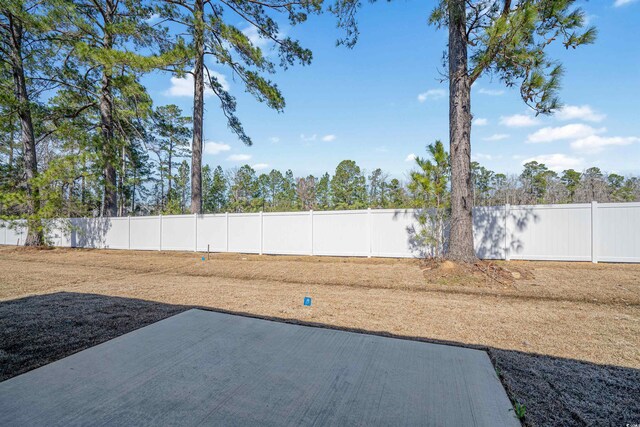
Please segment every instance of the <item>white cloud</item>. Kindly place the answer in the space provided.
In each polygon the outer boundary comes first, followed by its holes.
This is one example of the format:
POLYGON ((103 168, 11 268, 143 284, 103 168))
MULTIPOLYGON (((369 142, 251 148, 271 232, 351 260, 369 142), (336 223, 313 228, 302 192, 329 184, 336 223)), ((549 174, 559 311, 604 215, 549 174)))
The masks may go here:
MULTIPOLYGON (((182 96, 193 97, 194 87, 194 82, 192 74, 188 74, 183 78, 173 76, 170 78, 171 86, 165 93, 165 95, 174 96, 182 96)), ((205 96, 210 95, 210 90, 205 90, 205 96)))
POLYGON ((275 136, 274 137, 270 137, 269 140, 272 143, 276 143, 280 142, 280 138, 275 136))
POLYGON ((262 170, 264 170, 268 168, 269 166, 269 164, 265 163, 257 163, 252 166, 253 169, 257 171, 262 170))
POLYGON ((270 40, 265 38, 261 37, 256 27, 252 25, 242 31, 243 33, 250 41, 255 47, 259 47, 261 48, 270 44, 270 40))
POLYGON ((446 91, 443 89, 430 89, 425 92, 421 93, 417 96, 418 101, 422 103, 426 101, 427 100, 433 100, 440 99, 446 96, 446 91))
POLYGON ((159 14, 155 13, 153 13, 150 17, 145 20, 146 21, 144 22, 151 23, 157 20, 160 16, 159 14))
POLYGON ((204 152, 207 154, 216 155, 220 153, 225 151, 229 151, 231 149, 230 145, 221 142, 207 141, 206 141, 204 145, 204 152))
POLYGON ((247 161, 251 159, 251 155, 245 154, 233 154, 228 157, 227 160, 237 162, 247 161))
POLYGON ((475 118, 477 119, 473 119, 472 124, 476 126, 485 126, 488 124, 488 120, 485 118, 475 118))
POLYGON ((483 138, 483 140, 488 141, 498 141, 503 140, 509 138, 510 135, 506 134, 494 134, 490 136, 483 138))
POLYGON ((412 162, 418 157, 413 153, 410 154, 406 156, 408 157, 405 158, 405 162, 412 162))
POLYGON ((222 87, 223 90, 228 91, 230 90, 230 86, 226 78, 226 76, 218 72, 211 70, 210 69, 210 74, 215 78, 222 87))
POLYGON ((336 136, 332 134, 329 134, 322 137, 322 141, 326 142, 330 142, 335 140, 336 138, 336 136))
POLYGON ((550 169, 557 172, 561 172, 567 169, 579 169, 582 167, 584 160, 583 158, 570 157, 561 153, 556 153, 554 154, 546 154, 528 158, 522 161, 522 165, 532 161, 544 164, 550 169))
POLYGON ((309 142, 314 141, 317 139, 317 134, 315 134, 308 136, 304 134, 301 134, 300 136, 301 140, 309 142))
MULTIPOLYGON (((174 76, 170 77, 171 87, 164 94, 168 96, 189 97, 193 97, 194 87, 194 79, 192 74, 187 74, 182 78, 174 76)), ((215 77, 225 91, 230 91, 230 86, 224 75, 215 71, 210 71, 211 75, 215 77)), ((207 97, 213 95, 213 91, 209 88, 205 87, 204 95, 207 97)))
POLYGON ((510 127, 527 127, 536 125, 538 122, 535 118, 529 115, 519 114, 508 116, 500 116, 500 124, 510 127))
POLYGON ((592 154, 600 152, 609 146, 626 146, 640 141, 640 138, 636 137, 605 137, 597 135, 591 135, 576 140, 571 143, 571 148, 577 151, 581 151, 587 153, 592 154))
POLYGON ((566 105, 556 112, 555 115, 558 119, 563 120, 581 120, 593 122, 600 122, 607 116, 596 112, 588 105, 574 106, 570 105, 566 105))
POLYGON ((478 153, 474 153, 472 156, 472 159, 477 160, 487 160, 489 161, 493 159, 493 156, 489 154, 478 153))
POLYGON ((627 5, 633 3, 638 0, 615 0, 614 5, 614 7, 619 7, 627 5))
POLYGON ((375 150, 376 152, 385 153, 389 151, 386 146, 378 146, 380 147, 376 147, 375 150))
POLYGON ((582 124, 568 124, 568 125, 557 127, 548 127, 542 128, 529 135, 527 141, 529 143, 546 143, 561 140, 577 139, 605 132, 607 128, 594 128, 588 125, 582 124))
POLYGON ((490 89, 480 88, 478 91, 478 93, 491 96, 499 96, 504 94, 504 90, 494 90, 490 89))

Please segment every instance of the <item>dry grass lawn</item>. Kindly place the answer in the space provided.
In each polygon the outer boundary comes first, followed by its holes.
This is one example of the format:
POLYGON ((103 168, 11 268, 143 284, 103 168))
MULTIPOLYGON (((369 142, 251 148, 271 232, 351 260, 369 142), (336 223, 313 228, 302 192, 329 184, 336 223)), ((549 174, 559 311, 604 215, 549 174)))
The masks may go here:
MULTIPOLYGON (((459 278, 436 277, 416 260, 268 256, 217 254, 203 262, 196 253, 79 250, 67 249, 36 250, 0 247, 0 302, 0 325, 5 332, 0 350, 0 363, 9 367, 0 378, 6 378, 192 306, 377 333, 487 348, 512 398, 528 406, 525 420, 529 425, 623 423, 640 423, 640 265, 510 261, 498 263, 519 278, 511 284, 498 283, 486 277, 470 281, 459 278), (29 336, 23 324, 37 323, 38 311, 47 313, 49 331, 40 318, 39 337, 56 335, 72 320, 74 307, 69 295, 94 295, 89 309, 86 302, 77 317, 77 329, 103 315, 107 296, 115 301, 135 301, 137 315, 119 313, 121 325, 111 317, 101 328, 91 328, 90 338, 45 354, 18 342, 18 336, 29 336), (306 295, 313 297, 313 307, 304 307, 301 302, 306 295), (31 296, 51 296, 50 300, 27 298, 31 296)), ((124 311, 125 302, 112 305, 124 311)))

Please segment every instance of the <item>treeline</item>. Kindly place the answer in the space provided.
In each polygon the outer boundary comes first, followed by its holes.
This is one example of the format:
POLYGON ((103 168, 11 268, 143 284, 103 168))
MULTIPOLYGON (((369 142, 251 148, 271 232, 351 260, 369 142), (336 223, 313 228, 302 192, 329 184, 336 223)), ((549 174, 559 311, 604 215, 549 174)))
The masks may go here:
MULTIPOLYGON (((311 175, 296 178, 291 170, 283 172, 274 169, 267 173, 258 174, 251 166, 247 165, 224 171, 221 166, 211 169, 208 165, 203 168, 203 212, 208 213, 231 212, 265 212, 311 210, 332 210, 378 208, 408 208, 414 205, 408 188, 397 178, 391 178, 379 168, 367 175, 353 160, 344 160, 337 166, 333 175, 326 173, 319 177, 311 175)), ((189 196, 188 192, 189 184, 180 178, 176 183, 175 192, 165 196, 159 189, 162 185, 156 184, 152 203, 139 207, 153 214, 160 212, 170 214, 184 213, 188 211, 189 196)), ((188 163, 184 160, 180 165, 179 170, 188 170, 188 163)), ((179 173, 179 177, 187 177, 188 173, 179 173)))
POLYGON ((561 173, 554 172, 541 163, 534 161, 524 164, 521 175, 508 175, 491 171, 476 162, 472 162, 472 176, 475 205, 526 204, 549 204, 603 202, 623 202, 640 201, 640 178, 632 176, 626 177, 619 174, 602 172, 598 167, 590 167, 581 172, 573 169, 565 170, 561 173))
MULTIPOLYGON (((363 209, 370 208, 449 208, 450 186, 450 174, 449 157, 441 143, 428 146, 428 158, 418 158, 406 181, 394 178, 379 168, 368 173, 351 160, 345 160, 338 164, 333 174, 326 173, 318 177, 311 175, 296 178, 291 170, 283 172, 274 169, 267 173, 257 173, 249 164, 225 170, 220 166, 203 168, 203 213, 237 212, 363 209)), ((521 175, 496 173, 472 161, 473 196, 476 207, 509 204, 547 204, 640 201, 640 179, 636 177, 625 177, 615 173, 607 174, 594 167, 579 172, 569 168, 560 174, 550 170, 543 164, 534 161, 525 164, 521 175)), ((189 209, 189 163, 183 160, 178 166, 172 190, 166 193, 162 190, 170 185, 157 180, 162 173, 162 167, 157 170, 149 200, 136 208, 139 213, 155 214, 159 213, 174 214, 186 213, 189 209)))

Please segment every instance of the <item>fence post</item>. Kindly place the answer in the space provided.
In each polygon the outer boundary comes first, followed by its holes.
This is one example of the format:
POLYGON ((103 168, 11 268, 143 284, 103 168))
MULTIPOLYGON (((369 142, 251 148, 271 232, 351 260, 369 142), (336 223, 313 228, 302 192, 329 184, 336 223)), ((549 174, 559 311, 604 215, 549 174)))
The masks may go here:
POLYGON ((309 216, 310 222, 310 255, 312 256, 314 255, 314 251, 313 249, 314 245, 313 238, 313 211, 312 209, 309 211, 310 217, 309 216))
POLYGON ((159 229, 160 233, 159 238, 159 251, 162 251, 162 239, 163 223, 162 214, 159 214, 159 229))
POLYGON ((592 201, 591 204, 591 259, 592 263, 597 263, 598 261, 596 248, 597 234, 597 225, 598 221, 597 212, 597 208, 598 204, 597 201, 592 201))
POLYGON ((226 226, 226 242, 225 240, 226 248, 226 252, 229 252, 229 216, 228 212, 225 212, 226 226))
POLYGON ((132 216, 128 215, 128 248, 130 251, 131 247, 131 217, 132 216))
POLYGON ((373 240, 372 232, 372 228, 373 224, 372 217, 371 208, 368 208, 367 211, 368 231, 368 242, 369 248, 367 257, 370 258, 372 257, 372 238, 373 240))
POLYGON ((508 226, 509 222, 510 210, 510 204, 505 204, 504 215, 505 213, 504 232, 505 236, 504 237, 504 246, 505 260, 509 262, 511 258, 510 251, 510 244, 511 240, 508 226))
POLYGON ((197 236, 198 238, 197 229, 197 213, 195 213, 193 214, 194 218, 194 252, 197 252, 197 236))
POLYGON ((260 225, 260 244, 259 255, 263 255, 263 211, 260 211, 259 213, 260 225))

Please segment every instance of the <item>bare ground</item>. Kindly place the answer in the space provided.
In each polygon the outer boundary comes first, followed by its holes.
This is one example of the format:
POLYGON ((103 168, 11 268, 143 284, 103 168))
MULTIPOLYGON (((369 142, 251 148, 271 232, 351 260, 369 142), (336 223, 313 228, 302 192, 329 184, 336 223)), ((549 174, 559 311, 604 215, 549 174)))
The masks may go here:
POLYGON ((482 275, 439 274, 416 260, 292 257, 219 254, 201 262, 202 254, 58 249, 47 251, 0 247, 0 302, 0 379, 5 379, 194 306, 318 325, 483 348, 488 351, 512 399, 527 406, 525 422, 530 425, 583 425, 640 423, 640 265, 543 262, 500 262, 495 264, 513 274, 514 280, 482 275), (301 300, 307 295, 313 297, 313 307, 304 307, 301 300))

